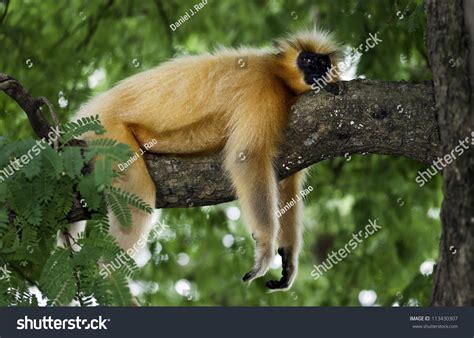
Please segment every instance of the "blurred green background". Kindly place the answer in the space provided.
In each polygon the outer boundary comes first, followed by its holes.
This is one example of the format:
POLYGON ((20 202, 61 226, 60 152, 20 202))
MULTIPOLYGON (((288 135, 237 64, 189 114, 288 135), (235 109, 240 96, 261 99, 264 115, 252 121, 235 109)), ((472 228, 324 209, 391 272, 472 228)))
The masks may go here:
MULTIPOLYGON (((265 280, 278 278, 281 272, 279 259, 267 276, 246 287, 240 278, 252 266, 254 244, 241 220, 238 204, 234 202, 211 207, 165 210, 160 211, 160 220, 171 227, 140 257, 146 264, 132 283, 132 290, 144 305, 202 305, 285 306, 430 305, 432 277, 429 273, 437 256, 440 227, 441 180, 438 176, 420 189, 413 179, 426 166, 404 158, 361 155, 328 160, 312 167, 307 184, 315 189, 307 197, 304 222, 306 228, 298 278, 290 292, 269 294, 264 286, 265 280), (314 264, 320 264, 331 251, 343 247, 355 232, 365 227, 369 219, 376 219, 382 229, 359 245, 355 251, 315 282, 310 274, 314 264)), ((109 88, 119 80, 157 65, 174 56, 198 53, 221 46, 237 47, 241 45, 270 46, 272 39, 296 30, 316 25, 332 30, 347 47, 355 47, 366 40, 370 33, 378 32, 383 42, 360 57, 355 76, 386 80, 427 80, 431 79, 425 44, 425 13, 422 1, 298 0, 294 1, 264 0, 247 1, 231 0, 222 1, 208 0, 204 7, 174 32, 168 27, 199 1, 134 1, 130 0, 78 1, 1 0, 0 5, 0 71, 14 76, 35 96, 45 96, 54 102, 62 121, 67 121, 88 98, 109 88)), ((0 136, 11 140, 32 135, 25 113, 4 95, 0 95, 0 136)))

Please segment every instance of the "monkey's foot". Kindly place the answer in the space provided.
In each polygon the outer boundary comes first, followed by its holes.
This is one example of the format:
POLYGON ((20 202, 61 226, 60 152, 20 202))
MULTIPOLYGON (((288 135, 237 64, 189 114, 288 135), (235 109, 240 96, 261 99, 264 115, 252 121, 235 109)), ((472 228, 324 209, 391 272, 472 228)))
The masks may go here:
POLYGON ((243 276, 242 281, 250 283, 255 279, 264 276, 268 270, 272 261, 274 255, 274 251, 270 247, 262 246, 257 243, 257 250, 256 261, 253 268, 243 276))
POLYGON ((273 291, 284 291, 288 290, 291 286, 296 276, 297 266, 292 260, 293 256, 292 250, 287 248, 279 248, 278 253, 282 258, 282 276, 280 280, 271 280, 266 282, 266 286, 273 291))

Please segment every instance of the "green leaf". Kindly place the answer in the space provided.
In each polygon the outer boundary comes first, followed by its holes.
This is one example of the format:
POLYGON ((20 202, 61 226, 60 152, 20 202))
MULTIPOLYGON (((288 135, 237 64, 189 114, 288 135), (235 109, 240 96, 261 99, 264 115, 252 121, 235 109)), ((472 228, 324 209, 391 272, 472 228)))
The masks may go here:
POLYGON ((60 139, 61 143, 64 144, 75 138, 88 132, 92 132, 96 134, 103 134, 105 131, 100 123, 98 115, 94 116, 90 116, 81 118, 79 120, 67 123, 62 127, 63 134, 60 139))
POLYGON ((66 147, 62 153, 64 168, 66 175, 72 178, 79 176, 84 165, 84 161, 81 154, 81 149, 77 147, 66 147))
POLYGON ((72 301, 76 292, 76 287, 73 268, 72 268, 69 255, 69 251, 64 249, 57 249, 49 258, 43 268, 39 282, 40 288, 44 294, 48 299, 48 305, 66 305, 72 301))
POLYGON ((42 193, 38 196, 38 202, 42 203, 46 203, 52 199, 55 193, 56 184, 53 183, 48 175, 39 175, 35 180, 36 185, 37 189, 42 193))
POLYGON ((126 201, 121 197, 121 195, 111 190, 106 196, 109 205, 113 213, 121 225, 126 228, 130 227, 132 222, 132 218, 130 210, 127 205, 126 201))
POLYGON ((93 171, 96 187, 104 186, 108 186, 112 184, 112 180, 115 175, 112 168, 112 160, 107 157, 103 157, 96 160, 94 164, 94 173, 93 171))
POLYGON ((100 154, 113 160, 117 162, 125 162, 130 159, 131 156, 133 156, 133 152, 129 146, 125 144, 119 143, 114 140, 106 138, 97 139, 88 141, 88 146, 86 154, 86 161, 87 161, 100 154))
POLYGON ((15 180, 10 186, 10 194, 9 203, 17 215, 18 215, 27 222, 38 226, 42 219, 42 214, 41 205, 37 203, 37 198, 41 193, 35 186, 34 182, 28 181, 25 179, 23 175, 18 175, 15 180), (26 181, 20 181, 21 177, 26 181), (23 182, 23 184, 19 183, 23 182))
POLYGON ((128 286, 127 277, 121 270, 117 270, 108 275, 107 279, 107 283, 110 289, 114 302, 116 306, 130 306, 131 300, 131 296, 130 291, 128 286))
POLYGON ((0 202, 4 202, 6 200, 8 192, 8 185, 5 183, 1 183, 0 181, 0 202))
POLYGON ((3 209, 0 209, 0 232, 2 228, 4 229, 8 229, 8 215, 7 210, 3 209))
POLYGON ((78 190, 81 196, 84 200, 82 204, 89 210, 97 210, 101 207, 102 201, 102 196, 100 192, 98 192, 95 182, 94 176, 85 176, 81 178, 81 179, 78 185, 78 190))
POLYGON ((63 163, 62 159, 56 151, 50 147, 46 147, 42 152, 43 166, 44 173, 53 177, 58 178, 62 175, 63 169, 63 163))
POLYGON ((109 187, 107 191, 112 192, 116 195, 119 196, 121 201, 123 201, 129 205, 133 206, 133 207, 151 214, 152 213, 154 209, 148 204, 139 197, 133 194, 127 192, 115 187, 109 187))
POLYGON ((22 171, 26 177, 26 178, 30 179, 39 176, 42 171, 42 163, 39 157, 33 157, 22 169, 22 171))

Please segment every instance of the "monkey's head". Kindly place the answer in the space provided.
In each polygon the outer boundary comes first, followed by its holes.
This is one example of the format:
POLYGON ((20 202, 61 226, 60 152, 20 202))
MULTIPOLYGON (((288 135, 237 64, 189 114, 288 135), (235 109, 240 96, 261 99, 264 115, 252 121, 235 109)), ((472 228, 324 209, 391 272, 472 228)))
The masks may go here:
POLYGON ((342 54, 341 47, 329 32, 314 29, 301 32, 276 41, 276 51, 275 55, 277 62, 277 75, 282 78, 285 82, 295 93, 300 94, 315 88, 315 86, 324 86, 325 84, 339 81, 339 77, 340 73, 338 65, 342 60, 342 54))

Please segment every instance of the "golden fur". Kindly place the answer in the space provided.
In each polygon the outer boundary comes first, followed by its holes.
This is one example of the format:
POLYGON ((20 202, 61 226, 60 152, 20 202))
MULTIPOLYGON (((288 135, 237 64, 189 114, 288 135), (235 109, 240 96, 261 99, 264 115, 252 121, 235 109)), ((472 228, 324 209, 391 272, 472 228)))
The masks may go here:
MULTIPOLYGON (((222 49, 212 54, 180 57, 164 63, 157 67, 126 79, 108 91, 94 98, 79 111, 76 118, 98 114, 107 131, 106 136, 130 145, 135 151, 154 138, 158 142, 149 150, 155 153, 188 154, 199 154, 223 151, 225 167, 230 175, 242 208, 244 217, 256 240, 256 262, 246 279, 251 280, 266 274, 277 247, 290 248, 292 270, 287 283, 280 288, 289 288, 296 274, 297 260, 301 242, 301 232, 300 205, 291 210, 280 219, 276 217, 278 205, 283 205, 297 194, 301 189, 303 175, 297 174, 278 183, 272 163, 291 106, 299 95, 311 89, 303 80, 302 71, 296 66, 296 59, 301 50, 330 55, 333 66, 337 63, 339 48, 328 33, 314 30, 276 41, 276 48, 271 50, 241 49, 222 49)), ((126 169, 125 177, 115 182, 117 186, 140 197, 151 205, 155 205, 155 188, 142 158, 126 169)), ((130 248, 149 227, 150 216, 140 211, 133 211, 133 227, 129 230, 122 229, 113 219, 111 232, 124 249, 130 248)))

